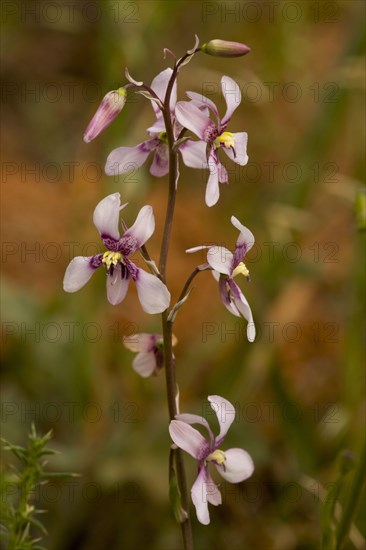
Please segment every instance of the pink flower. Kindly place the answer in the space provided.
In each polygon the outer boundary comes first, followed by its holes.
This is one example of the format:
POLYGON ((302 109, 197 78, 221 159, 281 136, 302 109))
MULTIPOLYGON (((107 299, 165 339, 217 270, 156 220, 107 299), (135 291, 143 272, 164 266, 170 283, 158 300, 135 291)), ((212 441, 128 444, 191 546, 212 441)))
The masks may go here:
POLYGON ((227 433, 235 417, 235 409, 231 403, 222 397, 218 396, 209 396, 208 400, 217 417, 220 428, 219 436, 214 437, 208 423, 203 417, 193 414, 178 414, 170 424, 169 429, 170 435, 175 444, 189 454, 198 461, 198 474, 196 480, 191 489, 191 495, 198 519, 201 523, 206 525, 210 522, 208 502, 216 506, 222 503, 220 490, 213 480, 208 470, 209 463, 213 464, 221 476, 230 483, 239 483, 250 477, 255 469, 250 455, 244 450, 239 448, 234 448, 224 451, 219 448, 223 442, 227 433), (209 438, 205 438, 200 432, 191 426, 191 424, 200 424, 207 429, 209 438))
POLYGON ((108 92, 104 97, 97 110, 94 116, 87 127, 84 134, 84 140, 87 144, 96 137, 111 124, 121 111, 125 104, 126 103, 127 93, 125 89, 121 87, 117 90, 108 92))
MULTIPOLYGON (((247 146, 248 136, 246 132, 233 133, 225 131, 234 112, 241 102, 241 94, 239 86, 229 76, 224 76, 221 80, 222 91, 227 105, 227 109, 224 118, 220 118, 216 105, 209 99, 195 92, 187 92, 190 102, 178 102, 176 106, 176 116, 181 125, 190 130, 202 140, 206 145, 207 150, 208 166, 210 173, 206 189, 206 205, 211 206, 217 203, 219 196, 219 183, 228 183, 228 174, 226 169, 221 163, 218 156, 218 149, 222 148, 229 158, 239 165, 244 165, 248 163, 247 146), (210 117, 210 110, 216 119, 215 124, 210 117)), ((205 164, 201 164, 200 168, 206 168, 205 164)))
MULTIPOLYGON (((161 110, 156 101, 150 100, 155 113, 156 119, 155 123, 146 130, 151 138, 133 147, 119 147, 111 152, 108 157, 106 162, 105 171, 107 175, 116 175, 125 173, 141 166, 147 159, 152 152, 154 152, 154 157, 150 169, 150 173, 157 177, 165 176, 169 170, 169 151, 165 125, 161 110)), ((183 155, 183 160, 188 167, 201 168, 205 158, 205 144, 200 142, 188 141, 181 145, 179 149, 183 155)), ((163 104, 167 88, 172 72, 172 68, 167 68, 154 78, 150 87, 155 93, 163 104)), ((177 96, 177 85, 175 81, 172 91, 170 103, 170 115, 173 120, 175 135, 179 133, 181 128, 175 120, 174 112, 177 96)))
MULTIPOLYGON (((123 341, 126 348, 133 352, 137 352, 137 356, 133 359, 133 369, 143 377, 147 377, 153 374, 158 374, 164 364, 163 341, 163 336, 160 334, 150 334, 142 333, 124 337, 123 341)), ((177 342, 176 338, 173 334, 172 345, 175 346, 177 342)))
POLYGON ((198 246, 185 251, 191 253, 207 248, 207 262, 213 270, 213 275, 218 282, 221 299, 227 309, 235 316, 242 316, 248 321, 247 332, 247 337, 250 342, 254 341, 256 332, 252 314, 249 304, 234 279, 239 274, 244 275, 249 282, 249 271, 243 262, 244 257, 254 244, 255 238, 249 229, 242 225, 236 217, 232 216, 230 221, 240 232, 236 244, 234 254, 225 247, 217 246, 198 246))
POLYGON ((155 226, 154 214, 151 206, 145 206, 141 209, 133 226, 126 230, 121 238, 119 230, 119 213, 128 203, 121 206, 120 193, 114 193, 101 200, 95 209, 93 219, 95 225, 99 232, 107 251, 90 257, 75 257, 69 264, 64 275, 64 291, 69 292, 76 292, 87 283, 97 268, 105 266, 107 275, 107 298, 112 305, 117 305, 125 298, 131 278, 135 282, 140 303, 144 311, 151 314, 163 312, 168 306, 170 302, 170 292, 159 278, 139 268, 127 257, 138 250, 153 234, 155 226))

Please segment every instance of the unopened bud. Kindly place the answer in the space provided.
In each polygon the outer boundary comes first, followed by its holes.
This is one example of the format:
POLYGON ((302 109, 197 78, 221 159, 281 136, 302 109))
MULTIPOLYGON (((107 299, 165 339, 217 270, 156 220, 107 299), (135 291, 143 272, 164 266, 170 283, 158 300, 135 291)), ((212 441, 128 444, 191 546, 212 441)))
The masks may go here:
POLYGON ((236 42, 226 41, 218 39, 214 39, 203 45, 200 49, 205 53, 213 56, 224 57, 237 57, 242 56, 250 52, 250 48, 244 44, 236 42))
POLYGON ((127 92, 124 87, 117 90, 108 92, 102 100, 94 116, 90 122, 84 134, 83 140, 88 143, 100 134, 105 129, 109 126, 121 111, 126 102, 127 92))

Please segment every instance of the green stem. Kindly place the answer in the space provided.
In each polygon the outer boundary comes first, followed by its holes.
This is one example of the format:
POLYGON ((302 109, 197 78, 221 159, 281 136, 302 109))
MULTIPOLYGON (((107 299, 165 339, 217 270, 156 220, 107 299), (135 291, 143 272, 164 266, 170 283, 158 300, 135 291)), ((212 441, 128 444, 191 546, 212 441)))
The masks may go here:
POLYGON ((361 495, 365 479, 366 444, 365 442, 362 453, 360 457, 358 466, 354 476, 348 500, 344 508, 337 532, 336 550, 341 550, 346 540, 352 523, 353 518, 356 512, 358 503, 361 495))
MULTIPOLYGON (((170 99, 172 91, 178 72, 180 61, 175 66, 168 84, 164 101, 163 115, 166 129, 169 151, 169 190, 165 222, 160 255, 159 268, 161 279, 166 283, 166 270, 174 213, 178 172, 178 153, 174 148, 175 141, 172 121, 170 111, 170 99)), ((178 408, 176 399, 177 391, 175 368, 172 349, 172 324, 168 319, 168 310, 162 313, 162 327, 164 346, 164 359, 169 416, 170 420, 174 419, 178 412, 178 408)), ((193 540, 191 523, 189 513, 189 503, 187 485, 184 466, 183 452, 177 448, 174 452, 174 456, 178 486, 181 494, 182 506, 187 513, 186 519, 180 523, 185 550, 193 550, 193 540)))

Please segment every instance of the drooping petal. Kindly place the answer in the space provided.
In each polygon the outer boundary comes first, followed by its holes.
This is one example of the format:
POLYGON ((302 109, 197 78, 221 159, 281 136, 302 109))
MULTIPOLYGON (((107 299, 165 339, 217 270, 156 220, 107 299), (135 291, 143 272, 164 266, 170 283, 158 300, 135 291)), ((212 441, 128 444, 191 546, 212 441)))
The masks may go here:
POLYGON ((222 76, 221 83, 222 93, 225 99, 227 105, 227 109, 225 114, 221 122, 221 128, 226 127, 232 116, 234 112, 241 102, 241 93, 240 89, 238 85, 234 80, 227 76, 222 76))
POLYGON ((115 240, 118 240, 120 236, 119 229, 119 216, 121 208, 120 193, 117 192, 106 197, 103 200, 99 202, 94 211, 93 217, 93 221, 103 239, 110 237, 115 240))
POLYGON ((208 431, 210 436, 210 440, 214 441, 213 440, 213 434, 208 423, 206 419, 205 419, 201 416, 193 414, 185 413, 176 415, 176 420, 180 420, 187 423, 188 424, 194 424, 196 423, 204 426, 208 431))
POLYGON ((161 143, 156 150, 153 159, 153 161, 150 168, 150 172, 153 176, 158 177, 162 177, 169 173, 169 150, 167 144, 161 143))
POLYGON ((222 183, 227 184, 228 182, 228 173, 225 167, 219 162, 218 166, 217 164, 219 182, 222 183))
POLYGON ((199 522, 205 525, 210 524, 210 518, 208 508, 208 502, 214 505, 218 505, 221 504, 221 494, 217 486, 213 481, 206 468, 202 466, 191 490, 191 495, 193 503, 196 509, 197 518, 199 522))
POLYGON ((148 352, 152 350, 156 344, 157 338, 162 336, 155 334, 140 333, 136 334, 133 334, 129 336, 125 336, 123 339, 124 346, 128 349, 133 352, 148 352))
POLYGON ((122 278, 121 273, 121 268, 119 264, 114 268, 113 275, 107 275, 106 287, 107 289, 107 296, 108 300, 111 305, 116 305, 122 302, 125 297, 128 290, 129 282, 129 277, 125 278, 122 278))
POLYGON ((208 444, 206 440, 199 431, 194 428, 185 422, 178 420, 171 420, 169 427, 169 432, 172 439, 177 446, 187 452, 194 458, 199 460, 208 453, 208 444))
POLYGON ((202 95, 195 92, 186 92, 186 94, 194 103, 198 108, 204 107, 208 108, 212 111, 216 118, 218 123, 220 122, 220 119, 218 111, 216 106, 214 102, 205 96, 202 95))
POLYGON ((88 257, 83 257, 79 256, 74 258, 71 261, 68 266, 65 273, 63 283, 63 289, 67 292, 72 293, 77 291, 83 287, 89 280, 95 271, 96 267, 91 266, 91 262, 94 256, 88 257))
POLYGON ((113 176, 133 171, 140 167, 145 162, 151 151, 155 149, 159 144, 159 139, 154 138, 143 142, 134 147, 120 147, 113 150, 106 159, 105 172, 108 175, 113 176))
POLYGON ((245 450, 238 448, 233 448, 225 451, 225 457, 226 459, 224 465, 219 465, 215 464, 216 467, 221 476, 227 481, 231 483, 239 483, 250 477, 253 473, 254 467, 253 461, 249 454, 245 450))
POLYGON ((218 170, 217 163, 214 157, 214 155, 210 155, 208 162, 210 173, 206 188, 206 192, 205 197, 206 205, 210 207, 216 204, 219 199, 220 194, 219 187, 219 175, 218 170))
MULTIPOLYGON (((164 101, 168 84, 170 79, 173 72, 171 68, 167 68, 158 74, 153 80, 150 88, 154 91, 164 105, 164 101)), ((173 111, 176 104, 177 96, 177 85, 176 80, 172 89, 170 101, 170 110, 173 111)), ((153 109, 158 117, 161 112, 160 110, 154 101, 152 103, 153 109)))
POLYGON ((194 141, 190 140, 185 142, 180 145, 179 150, 181 152, 184 164, 189 167, 201 169, 207 169, 208 167, 206 155, 206 143, 203 141, 194 141))
POLYGON ((243 166, 247 164, 249 159, 247 152, 247 148, 248 134, 245 132, 233 133, 235 144, 234 149, 227 147, 222 147, 222 148, 229 158, 239 165, 243 166))
POLYGON ((132 364, 133 368, 137 373, 143 377, 148 377, 153 374, 153 373, 156 368, 156 360, 154 352, 140 352, 134 359, 132 364))
POLYGON ((237 239, 236 244, 236 251, 235 249, 233 264, 232 268, 234 269, 243 259, 247 252, 251 249, 255 242, 255 238, 251 231, 246 227, 233 215, 231 218, 231 223, 238 229, 240 233, 237 239))
POLYGON ((143 270, 136 267, 136 271, 134 275, 138 296, 142 307, 145 312, 150 314, 161 313, 166 310, 170 302, 170 294, 167 288, 161 280, 156 276, 146 272, 143 270))
POLYGON ((207 141, 208 129, 214 129, 215 127, 211 120, 197 107, 195 106, 193 102, 187 102, 181 101, 177 103, 175 113, 178 120, 182 125, 184 127, 190 130, 201 139, 204 141, 207 141))
POLYGON ((218 278, 214 275, 218 272, 213 272, 214 277, 218 280, 219 284, 219 288, 221 299, 223 303, 228 310, 229 312, 238 317, 240 317, 240 314, 238 310, 234 304, 230 299, 229 294, 227 288, 227 284, 225 279, 221 278, 219 274, 218 273, 218 278))
POLYGON ((236 413, 234 406, 230 402, 224 398, 220 396, 215 395, 207 397, 210 403, 212 408, 216 414, 220 429, 219 435, 216 438, 216 448, 220 445, 224 438, 228 430, 235 419, 236 413))
POLYGON ((155 220, 152 206, 146 205, 141 208, 136 219, 134 223, 124 234, 122 240, 131 238, 134 243, 129 253, 132 253, 143 246, 152 235, 154 231, 155 227, 155 220))
POLYGON ((207 255, 207 261, 212 268, 220 273, 230 275, 233 256, 232 252, 227 249, 227 248, 219 246, 214 246, 209 248, 207 255))
POLYGON ((247 330, 247 335, 248 341, 253 342, 255 338, 256 333, 255 326, 252 314, 251 309, 245 297, 236 283, 231 279, 229 282, 230 288, 235 305, 244 318, 248 321, 247 330))

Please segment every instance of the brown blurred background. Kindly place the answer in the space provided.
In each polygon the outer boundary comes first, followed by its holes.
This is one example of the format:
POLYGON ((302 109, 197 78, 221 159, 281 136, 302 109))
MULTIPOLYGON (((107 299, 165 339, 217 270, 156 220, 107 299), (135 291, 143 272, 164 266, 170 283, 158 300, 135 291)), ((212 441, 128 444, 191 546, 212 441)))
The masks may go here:
MULTIPOLYGON (((185 90, 208 91, 222 114, 226 108, 218 86, 223 73, 237 80, 244 97, 228 130, 249 132, 249 164, 244 168, 227 161, 230 185, 221 188, 220 202, 209 210, 203 202, 207 173, 182 167, 168 273, 171 292, 176 299, 190 271, 204 259, 183 253, 188 247, 215 242, 232 249, 237 235, 229 220, 233 214, 252 230, 258 243, 247 259, 252 281, 241 285, 252 308, 259 334, 254 344, 246 342, 245 325, 222 307, 215 281, 208 273, 197 277, 190 300, 180 314, 174 331, 178 338, 176 352, 182 411, 202 414, 208 394, 220 394, 236 404, 238 415, 225 444, 247 448, 257 466, 252 480, 236 487, 222 484, 223 506, 211 509, 211 526, 205 527, 193 521, 197 549, 301 550, 320 547, 319 496, 337 476, 337 455, 346 448, 359 456, 364 428, 363 274, 364 234, 358 208, 364 173, 364 3, 357 0, 327 2, 101 1, 50 2, 46 1, 2 2, 2 360, 2 435, 22 444, 33 420, 40 431, 54 431, 53 447, 62 452, 48 466, 81 473, 79 480, 45 486, 36 497, 47 512, 45 519, 49 533, 43 544, 51 549, 179 549, 179 531, 170 512, 167 495, 168 436, 164 376, 143 380, 131 370, 132 355, 121 344, 124 333, 160 331, 159 316, 144 316, 133 289, 119 307, 111 307, 106 300, 104 275, 99 271, 83 290, 72 296, 62 291, 63 274, 71 257, 101 250, 92 215, 97 201, 118 190, 129 204, 125 222, 132 223, 141 205, 153 204, 157 228, 149 244, 150 254, 157 259, 166 205, 167 179, 149 176, 149 161, 134 174, 109 179, 102 171, 110 149, 143 141, 154 118, 150 103, 141 97, 130 100, 117 121, 91 144, 85 145, 81 136, 105 92, 125 84, 124 67, 137 79, 148 83, 172 61, 163 57, 164 46, 180 55, 193 46, 195 32, 203 42, 216 38, 245 42, 253 49, 246 58, 220 59, 200 54, 179 74, 178 99, 185 99, 185 90)), ((365 527, 360 513, 354 543, 361 545, 365 527)), ((193 483, 196 464, 187 456, 188 479, 193 483)))

